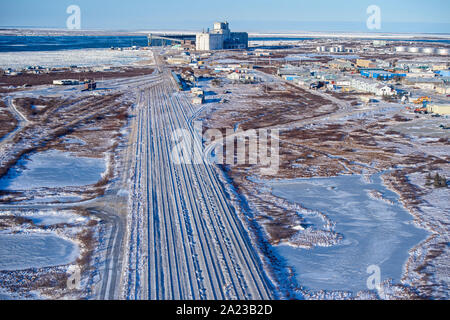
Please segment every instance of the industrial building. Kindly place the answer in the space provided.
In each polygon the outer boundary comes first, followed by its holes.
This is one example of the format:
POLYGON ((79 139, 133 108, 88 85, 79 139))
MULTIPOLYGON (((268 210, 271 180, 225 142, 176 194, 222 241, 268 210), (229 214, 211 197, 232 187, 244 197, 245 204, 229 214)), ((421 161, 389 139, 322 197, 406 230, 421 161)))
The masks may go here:
POLYGON ((377 64, 374 62, 370 60, 362 59, 357 59, 356 63, 357 67, 364 68, 377 68, 377 64))
POLYGON ((196 49, 199 51, 221 50, 228 49, 248 49, 248 33, 244 32, 232 32, 230 31, 228 22, 216 22, 212 31, 203 32, 196 35, 196 49))
POLYGON ((441 115, 442 116, 446 116, 450 115, 450 105, 446 104, 436 105, 438 104, 429 104, 427 107, 427 112, 441 115))
POLYGON ((347 60, 341 59, 337 59, 333 60, 328 63, 330 67, 330 68, 335 69, 342 71, 346 71, 353 70, 354 68, 354 64, 351 62, 347 60))
POLYGON ((401 73, 394 73, 386 71, 382 71, 375 69, 364 69, 360 71, 360 74, 365 77, 369 78, 385 80, 389 80, 397 78, 405 78, 407 74, 401 73))

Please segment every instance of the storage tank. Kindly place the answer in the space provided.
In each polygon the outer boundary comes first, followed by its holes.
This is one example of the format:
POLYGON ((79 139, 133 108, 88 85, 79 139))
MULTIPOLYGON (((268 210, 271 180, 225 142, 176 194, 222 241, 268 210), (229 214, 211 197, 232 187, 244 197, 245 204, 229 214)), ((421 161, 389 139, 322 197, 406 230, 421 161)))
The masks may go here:
POLYGON ((410 47, 409 49, 408 47, 408 52, 411 53, 417 53, 419 52, 419 48, 415 47, 410 47))
POLYGON ((317 51, 320 52, 326 52, 326 47, 324 46, 319 46, 318 48, 317 46, 317 51))
POLYGON ((449 53, 449 49, 439 49, 438 52, 439 55, 448 55, 449 53))
POLYGON ((405 52, 406 50, 406 48, 402 46, 397 47, 395 48, 396 52, 405 52))
POLYGON ((430 55, 435 53, 435 48, 428 47, 426 48, 422 48, 422 52, 425 54, 430 54, 430 55))

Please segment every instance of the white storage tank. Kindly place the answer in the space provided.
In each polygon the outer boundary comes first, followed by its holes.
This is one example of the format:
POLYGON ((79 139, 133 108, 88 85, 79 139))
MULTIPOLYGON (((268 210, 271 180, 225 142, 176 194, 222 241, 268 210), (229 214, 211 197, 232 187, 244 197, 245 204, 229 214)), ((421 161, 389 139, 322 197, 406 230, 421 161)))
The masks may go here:
POLYGON ((422 51, 424 54, 430 54, 430 55, 435 53, 435 48, 427 47, 428 48, 423 48, 422 51))
POLYGON ((415 47, 410 47, 409 49, 408 47, 408 52, 411 53, 417 53, 419 52, 419 48, 415 47))
POLYGON ((397 47, 395 48, 396 52, 405 52, 406 50, 406 48, 402 46, 397 47))
POLYGON ((449 49, 439 49, 438 52, 439 55, 448 55, 449 53, 449 49))
POLYGON ((320 52, 325 52, 326 51, 326 47, 324 46, 319 46, 318 48, 317 46, 317 51, 320 52))

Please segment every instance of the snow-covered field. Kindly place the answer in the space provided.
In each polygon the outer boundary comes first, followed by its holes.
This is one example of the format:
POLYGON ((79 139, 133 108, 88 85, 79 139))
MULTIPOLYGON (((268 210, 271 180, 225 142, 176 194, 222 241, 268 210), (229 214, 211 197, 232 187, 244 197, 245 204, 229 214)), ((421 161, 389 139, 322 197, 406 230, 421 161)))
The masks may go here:
MULTIPOLYGON (((403 267, 408 258, 408 251, 425 239, 428 233, 412 224, 413 218, 402 206, 398 201, 398 196, 382 185, 379 174, 372 177, 373 181, 367 182, 359 176, 344 176, 329 178, 299 179, 291 181, 270 182, 274 195, 300 204, 310 210, 316 210, 326 215, 335 224, 334 231, 342 235, 343 239, 336 245, 328 247, 315 247, 311 249, 298 248, 287 245, 278 246, 278 251, 295 270, 298 282, 307 289, 316 290, 331 290, 357 292, 367 290, 366 283, 368 277, 367 268, 372 265, 380 266, 381 272, 381 282, 392 278, 396 284, 402 279, 403 267), (321 194, 321 201, 317 200, 317 194, 321 194)), ((311 223, 310 228, 318 228, 317 223, 305 216, 307 223, 311 223)))
POLYGON ((427 118, 414 119, 413 121, 393 126, 393 130, 395 130, 407 135, 411 136, 415 138, 424 137, 437 138, 435 139, 444 138, 450 138, 450 132, 439 127, 441 124, 446 126, 450 126, 450 118, 441 117, 441 118, 427 118))
POLYGON ((0 68, 7 68, 20 69, 29 66, 39 65, 45 67, 65 67, 75 65, 79 67, 106 66, 112 66, 116 67, 134 64, 139 61, 151 58, 151 52, 135 50, 127 50, 121 51, 106 49, 85 49, 81 50, 42 51, 36 52, 0 52, 0 68))

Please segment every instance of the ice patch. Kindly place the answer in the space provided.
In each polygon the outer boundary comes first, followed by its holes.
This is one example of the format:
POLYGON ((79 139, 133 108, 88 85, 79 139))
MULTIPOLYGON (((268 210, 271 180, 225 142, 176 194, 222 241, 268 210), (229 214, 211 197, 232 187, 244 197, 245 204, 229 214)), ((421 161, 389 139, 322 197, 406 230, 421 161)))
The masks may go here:
POLYGON ((365 181, 359 176, 343 176, 330 178, 299 179, 288 181, 277 181, 268 183, 273 189, 274 195, 300 204, 307 209, 320 211, 327 215, 335 224, 335 231, 344 236, 344 240, 337 245, 329 247, 315 247, 311 249, 305 249, 284 245, 278 246, 278 251, 296 271, 297 280, 301 286, 314 290, 337 290, 350 291, 355 293, 362 290, 367 290, 366 283, 368 275, 366 271, 368 266, 375 265, 380 266, 382 281, 392 279, 398 283, 402 279, 403 267, 408 258, 408 251, 427 238, 427 232, 412 225, 413 218, 401 205, 398 200, 398 196, 383 186, 379 174, 372 177, 372 182, 365 181), (383 198, 373 196, 374 190, 382 194, 383 198))
POLYGON ((79 248, 75 243, 71 242, 52 234, 0 234, 0 270, 12 271, 13 270, 23 270, 33 268, 41 268, 68 264, 74 262, 79 254, 79 248))
POLYGON ((106 169, 105 161, 101 159, 75 157, 68 153, 53 150, 45 152, 32 154, 28 159, 21 159, 17 165, 9 171, 7 175, 0 180, 0 190, 31 190, 37 188, 52 188, 74 186, 81 186, 93 184, 100 180, 103 173, 106 169))

